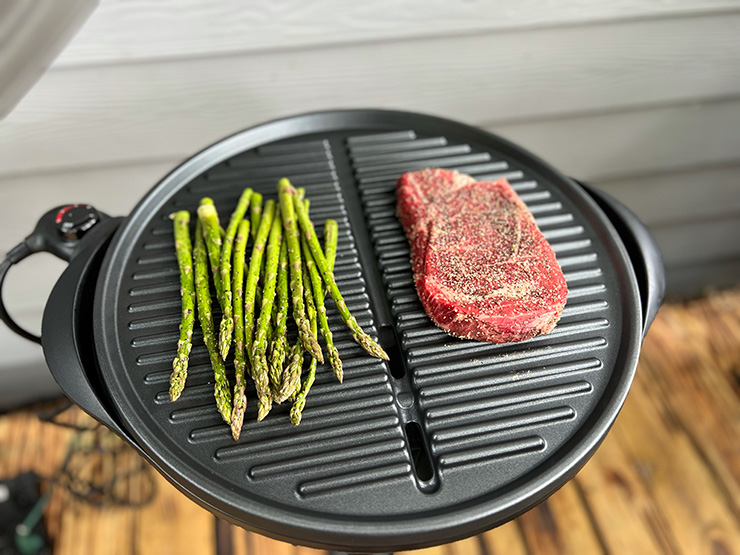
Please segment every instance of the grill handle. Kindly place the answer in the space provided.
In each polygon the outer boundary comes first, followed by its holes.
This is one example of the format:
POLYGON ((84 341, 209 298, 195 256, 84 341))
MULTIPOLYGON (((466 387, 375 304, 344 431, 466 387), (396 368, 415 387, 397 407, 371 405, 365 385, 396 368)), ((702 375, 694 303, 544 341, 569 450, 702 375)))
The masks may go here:
POLYGON ((10 268, 31 255, 40 252, 48 252, 67 262, 75 255, 83 244, 82 240, 85 235, 99 223, 106 220, 108 216, 99 212, 89 204, 69 204, 57 207, 49 211, 40 218, 33 232, 20 243, 8 252, 4 260, 0 264, 0 318, 13 332, 30 341, 41 344, 41 338, 20 327, 6 310, 2 294, 2 289, 5 278, 10 268))
POLYGON ((47 365, 53 377, 67 397, 96 419, 125 438, 131 440, 109 411, 103 398, 105 390, 98 374, 93 344, 92 307, 96 280, 105 250, 122 218, 109 218, 95 226, 80 242, 77 249, 69 259, 70 264, 57 281, 49 297, 43 315, 41 341, 47 365))
POLYGON ((609 195, 587 184, 577 181, 595 201, 605 213, 618 232, 626 248, 638 279, 643 315, 643 339, 663 302, 665 291, 665 272, 660 251, 654 239, 648 229, 630 209, 609 195))

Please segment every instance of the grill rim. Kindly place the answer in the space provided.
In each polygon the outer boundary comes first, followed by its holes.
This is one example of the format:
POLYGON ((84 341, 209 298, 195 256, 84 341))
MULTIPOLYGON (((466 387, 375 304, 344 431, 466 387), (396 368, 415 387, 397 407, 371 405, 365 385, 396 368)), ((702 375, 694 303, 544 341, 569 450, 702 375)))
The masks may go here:
POLYGON ((166 477, 190 498, 230 521, 275 538, 323 548, 368 549, 409 549, 459 539, 503 523, 531 508, 559 488, 583 466, 602 442, 623 404, 635 373, 641 338, 642 318, 635 272, 622 239, 604 213, 582 188, 536 156, 498 136, 454 121, 427 115, 381 110, 341 110, 305 114, 272 121, 241 131, 202 150, 169 173, 141 200, 119 227, 105 255, 95 293, 94 312, 95 345, 105 386, 112 401, 112 410, 140 447, 166 477), (121 308, 116 268, 129 260, 134 244, 126 238, 139 235, 141 226, 180 189, 211 167, 237 154, 264 144, 318 132, 342 131, 354 128, 366 130, 415 129, 423 124, 441 127, 483 145, 490 145, 531 171, 552 181, 572 202, 597 233, 613 260, 619 261, 619 268, 611 267, 621 288, 622 346, 607 391, 573 437, 547 459, 548 465, 540 464, 507 489, 506 495, 479 497, 459 508, 435 515, 421 514, 408 521, 366 521, 330 519, 307 512, 288 511, 252 498, 249 506, 234 504, 227 487, 207 475, 214 469, 204 468, 205 472, 192 472, 141 419, 118 376, 127 367, 118 348, 118 337, 115 322, 121 308))

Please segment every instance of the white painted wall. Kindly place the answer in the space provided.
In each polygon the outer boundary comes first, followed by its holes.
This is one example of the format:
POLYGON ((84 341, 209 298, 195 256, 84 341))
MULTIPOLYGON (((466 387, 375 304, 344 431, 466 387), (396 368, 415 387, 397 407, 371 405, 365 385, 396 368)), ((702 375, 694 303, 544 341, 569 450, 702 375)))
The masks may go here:
MULTIPOLYGON (((315 1, 103 0, 75 39, 31 92, 0 125, 0 198, 8 209, 0 222, 0 250, 6 251, 31 229, 37 217, 51 206, 68 201, 88 201, 113 214, 125 214, 158 179, 181 160, 222 137, 265 120, 313 110, 353 107, 395 108, 432 113, 477 125, 518 142, 573 176, 593 182, 629 205, 651 226, 665 255, 673 293, 696 292, 706 285, 736 283, 740 274, 740 61, 740 0, 519 0, 422 1, 418 0, 315 1)), ((29 263, 14 269, 5 290, 12 308, 29 325, 39 320, 45 297, 62 265, 29 263)), ((0 391, 3 373, 13 368, 43 367, 40 354, 0 328, 0 347, 14 355, 0 359, 0 391)))

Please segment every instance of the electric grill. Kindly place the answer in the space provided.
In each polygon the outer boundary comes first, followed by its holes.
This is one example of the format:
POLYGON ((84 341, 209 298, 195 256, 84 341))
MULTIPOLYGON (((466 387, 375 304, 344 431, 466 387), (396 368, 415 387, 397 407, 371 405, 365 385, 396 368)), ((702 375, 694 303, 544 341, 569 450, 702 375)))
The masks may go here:
MULTIPOLYGON (((89 206, 73 205, 48 212, 25 242, 11 252, 0 274, 0 285, 9 265, 43 249, 70 261, 49 298, 43 319, 41 340, 49 369, 67 396, 122 437, 189 498, 228 521, 273 538, 314 547, 352 551, 384 551, 424 547, 456 540, 493 528, 530 509, 558 489, 582 467, 603 440, 624 401, 634 375, 642 338, 663 299, 663 270, 657 247, 641 223, 619 203, 566 177, 525 150, 481 130, 435 117, 392 111, 352 110, 308 114, 267 123, 226 138, 187 160, 156 185, 126 219, 109 217, 89 206), (179 279, 169 214, 178 209, 195 209, 201 196, 212 196, 221 214, 229 214, 244 186, 272 196, 278 179, 285 176, 306 190, 315 223, 334 217, 340 228, 336 278, 351 311, 391 356, 388 363, 367 356, 352 340, 330 301, 326 307, 345 370, 345 382, 338 385, 327 365, 321 365, 299 427, 290 426, 285 403, 257 424, 255 392, 251 388, 241 439, 235 443, 216 410, 208 355, 196 330, 186 389, 178 402, 168 401, 168 381, 177 344, 180 313, 179 279), (435 327, 423 311, 414 288, 407 241, 395 214, 395 182, 403 172, 426 167, 453 168, 485 181, 505 176, 528 206, 557 255, 571 291, 562 317, 553 333, 516 344, 499 345, 454 339, 435 327)), ((2 317, 14 330, 33 338, 14 324, 3 308, 2 317)))

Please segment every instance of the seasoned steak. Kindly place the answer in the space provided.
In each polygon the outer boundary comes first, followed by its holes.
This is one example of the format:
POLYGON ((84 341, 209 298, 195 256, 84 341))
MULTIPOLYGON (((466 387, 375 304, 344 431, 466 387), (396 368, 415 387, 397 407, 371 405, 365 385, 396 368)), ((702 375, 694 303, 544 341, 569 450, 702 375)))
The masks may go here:
POLYGON ((452 192, 467 184, 476 182, 471 176, 454 171, 434 168, 405 173, 398 181, 397 192, 397 202, 398 216, 411 244, 412 262, 415 278, 418 273, 423 272, 423 261, 428 235, 429 224, 434 217, 436 209, 435 201, 439 197, 452 192))
POLYGON ((405 174, 398 182, 398 212, 410 242, 416 287, 423 306, 434 323, 454 336, 497 343, 521 341, 552 331, 563 310, 567 297, 567 285, 552 249, 538 228, 529 210, 504 179, 493 182, 474 182, 471 177, 444 170, 424 170, 405 174))

